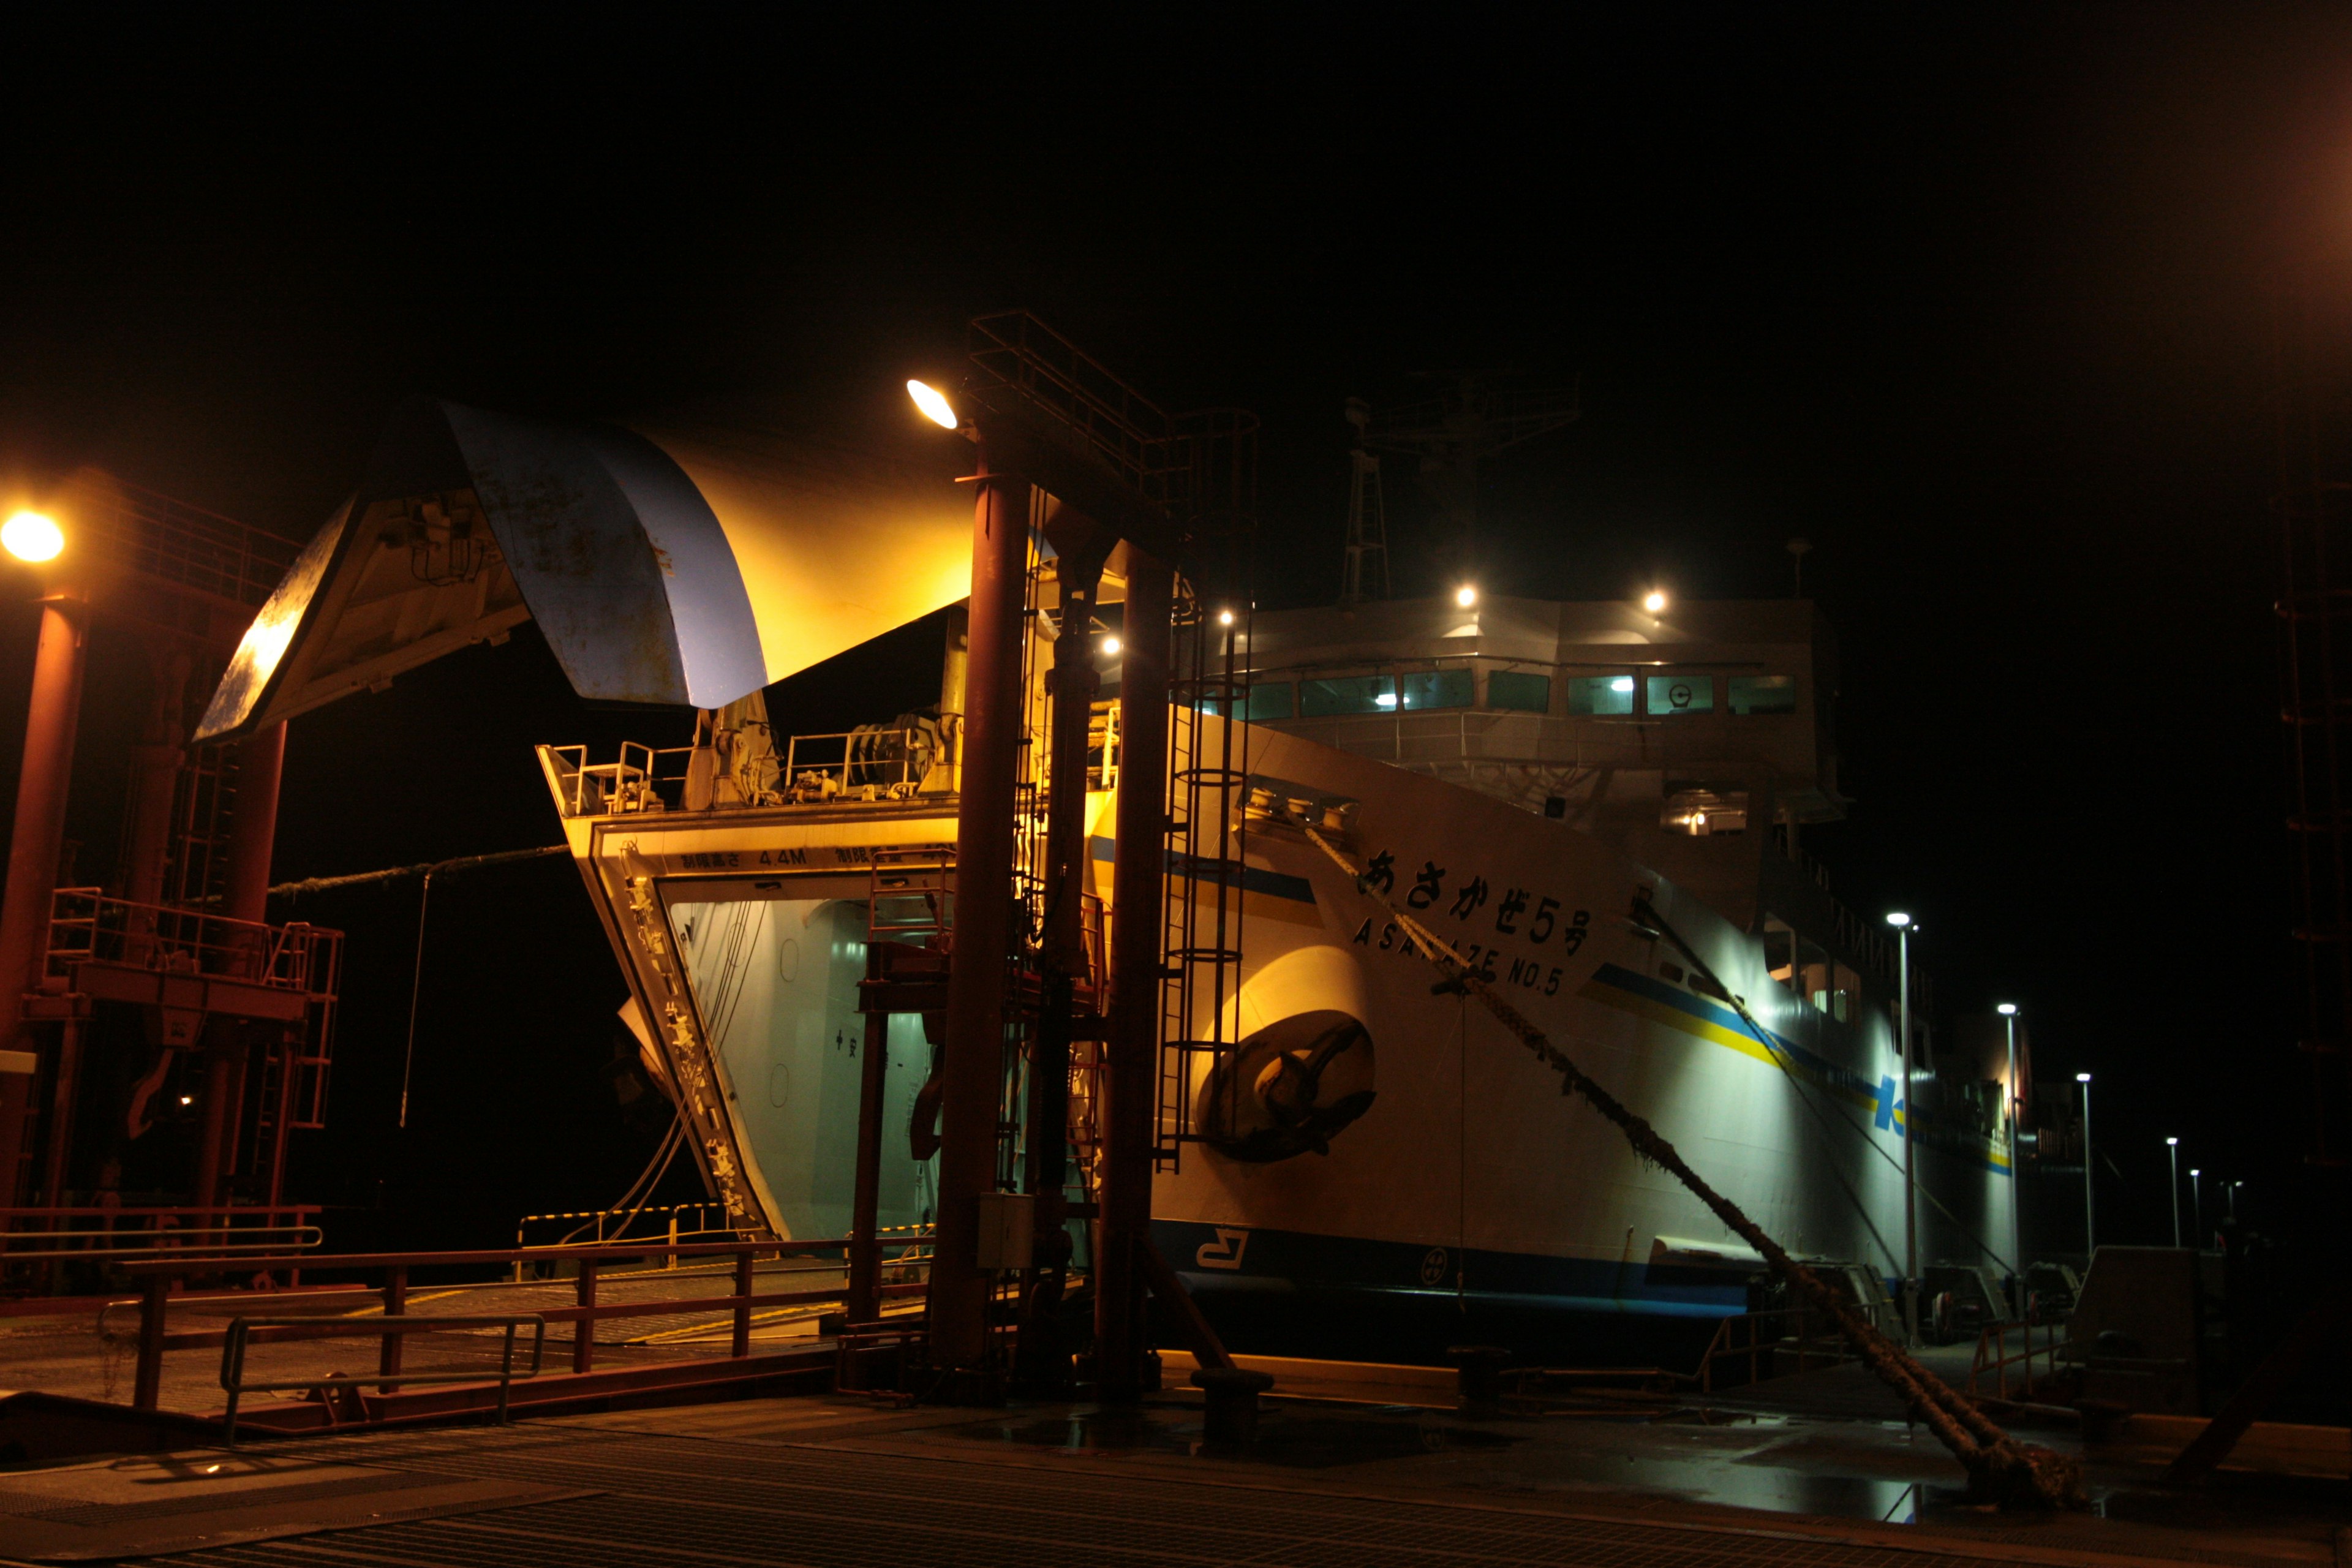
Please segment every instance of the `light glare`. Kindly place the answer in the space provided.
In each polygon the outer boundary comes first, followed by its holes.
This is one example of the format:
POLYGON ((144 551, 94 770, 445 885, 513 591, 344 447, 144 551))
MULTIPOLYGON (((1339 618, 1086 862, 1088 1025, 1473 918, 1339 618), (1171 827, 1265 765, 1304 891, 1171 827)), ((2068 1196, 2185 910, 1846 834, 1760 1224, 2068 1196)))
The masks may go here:
POLYGON ((1662 592, 1654 590, 1648 594, 1643 601, 1644 609, 1650 614, 1656 615, 1663 612, 1666 607, 1668 603, 1667 596, 1662 592))
POLYGON ((2177 1146, 2179 1141, 2177 1137, 2168 1137, 2166 1140, 2168 1146, 2177 1146))
POLYGON ((41 563, 55 559, 62 551, 65 542, 62 531, 53 520, 37 511, 22 510, 13 515, 0 529, 0 544, 17 559, 29 563, 41 563))
POLYGON ((1454 596, 1457 605, 1464 608, 1469 608, 1475 605, 1478 596, 1476 587, 1465 584, 1458 588, 1454 596))
POLYGON ((2082 1072, 2075 1075, 2075 1081, 2086 1084, 2092 1081, 2092 1075, 2087 1072, 2082 1072))
POLYGON ((2014 1016, 2019 1010, 2017 1005, 2011 1003, 2003 1003, 1997 1005, 1997 1012, 2000 1015, 2006 1016, 2014 1016))
POLYGON ((1218 621, 1221 626, 1231 626, 1234 621, 1234 616, 1233 610, 1227 609, 1220 612, 1218 621))
POLYGON ((1117 637, 1106 637, 1101 645, 1102 652, 1107 656, 1115 656, 1119 653, 1122 646, 1120 639, 1117 637))
POLYGON ((1885 921, 1888 925, 1899 929, 1908 927, 1911 923, 1911 918, 1907 913, 1895 912, 1887 914, 1885 921))
POLYGON ((907 384, 908 393, 923 415, 945 429, 955 430, 960 426, 960 421, 951 405, 944 395, 919 380, 909 379, 907 384))

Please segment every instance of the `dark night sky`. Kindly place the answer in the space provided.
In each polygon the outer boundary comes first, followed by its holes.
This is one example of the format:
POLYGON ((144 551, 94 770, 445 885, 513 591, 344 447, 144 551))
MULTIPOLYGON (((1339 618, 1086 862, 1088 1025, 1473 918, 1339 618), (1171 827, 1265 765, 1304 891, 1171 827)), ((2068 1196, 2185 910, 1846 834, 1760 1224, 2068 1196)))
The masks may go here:
MULTIPOLYGON (((1265 417, 1263 599, 1310 603, 1333 591, 1345 497, 1344 396, 1401 396, 1416 371, 1502 367, 1582 381, 1585 420, 1492 470, 1484 583, 1527 595, 1612 595, 1654 580, 1701 598, 1786 593, 1790 535, 1814 541, 1806 578, 1843 640, 1843 746, 1853 818, 1813 840, 1850 904, 1916 910, 1947 1007, 2025 1002, 2044 1073, 2088 1066, 2148 1227, 2161 1205, 2161 1132, 2179 1130, 2211 1167, 2274 1177, 2297 1130, 2278 766, 2267 365, 2279 293, 2352 288, 2352 22, 2338 8, 1919 6, 1902 14, 1787 7, 1306 12, 1171 11, 1120 27, 1034 20, 981 32, 942 9, 857 32, 813 10, 89 10, 0 22, 0 469, 13 481, 83 461, 283 531, 307 532, 352 484, 385 411, 418 391, 520 411, 599 416, 723 398, 845 426, 904 416, 895 387, 913 368, 950 363, 970 313, 1034 308, 1171 405, 1242 404, 1265 417)), ((588 1126, 625 1178, 638 1150, 590 1076, 620 992, 565 867, 451 885, 419 1043, 425 1130, 395 1138, 379 1110, 404 1026, 413 894, 316 911, 355 932, 338 1123, 345 1155, 414 1198, 452 1201, 470 1182, 462 1135, 518 1119, 551 1145, 588 1126)), ((646 732, 646 723, 581 709, 528 635, 296 724, 278 874, 319 874, 553 838, 527 743, 646 732)), ((797 681, 779 724, 815 731, 869 717, 797 681)), ((605 1168, 560 1183, 508 1181, 499 1202, 603 1202, 605 1168)), ((19 713, 32 623, 7 610, 0 713, 19 713)), ((878 681, 929 678, 921 635, 866 660, 878 681)))

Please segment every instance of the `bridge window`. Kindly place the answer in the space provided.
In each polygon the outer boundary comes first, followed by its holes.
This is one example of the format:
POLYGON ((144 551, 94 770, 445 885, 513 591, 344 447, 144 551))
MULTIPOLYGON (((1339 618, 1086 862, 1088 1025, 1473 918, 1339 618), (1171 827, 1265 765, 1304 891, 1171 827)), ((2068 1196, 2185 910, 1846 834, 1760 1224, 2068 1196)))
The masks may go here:
MULTIPOLYGON (((1292 718, 1294 710, 1292 687, 1288 682, 1258 683, 1250 687, 1245 700, 1240 704, 1243 718, 1247 721, 1278 721, 1292 718)), ((1202 700, 1198 705, 1202 710, 1214 714, 1222 714, 1224 705, 1223 698, 1213 696, 1202 700)))
POLYGON ((1300 713, 1308 718, 1357 714, 1391 713, 1396 710, 1397 697, 1393 678, 1386 675, 1366 675, 1300 681, 1300 713))
POLYGON ((1654 717, 1710 712, 1713 708, 1713 679, 1707 675, 1679 675, 1650 676, 1647 680, 1646 711, 1654 717))
POLYGON ((1542 713, 1549 711, 1550 683, 1549 676, 1522 671, 1499 669, 1489 672, 1487 703, 1488 708, 1515 711, 1542 713))
POLYGON ((1795 680, 1789 676, 1731 676, 1728 680, 1728 710, 1736 715, 1795 713, 1797 705, 1795 680))
POLYGON ((1468 708, 1473 703, 1473 674, 1467 668, 1407 674, 1400 678, 1402 705, 1407 710, 1468 708))
POLYGON ((1633 710, 1634 677, 1629 675, 1570 678, 1568 683, 1569 710, 1571 714, 1603 715, 1630 715, 1633 710))

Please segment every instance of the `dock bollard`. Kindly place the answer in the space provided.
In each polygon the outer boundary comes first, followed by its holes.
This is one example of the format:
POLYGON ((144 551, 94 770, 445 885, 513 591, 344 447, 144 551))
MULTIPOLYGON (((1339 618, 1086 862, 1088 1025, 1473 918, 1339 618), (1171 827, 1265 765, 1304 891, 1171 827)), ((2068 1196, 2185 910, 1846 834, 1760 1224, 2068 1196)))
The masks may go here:
POLYGON ((1253 1441, 1258 1411, 1257 1395, 1274 1386, 1275 1379, 1270 1373, 1236 1367, 1202 1367, 1191 1373, 1191 1382, 1205 1393, 1204 1442, 1212 1447, 1242 1448, 1253 1441))
POLYGON ((1459 1406, 1462 1415, 1475 1419, 1491 1419, 1500 1415, 1500 1379, 1515 1358, 1509 1350, 1492 1346, 1452 1347, 1447 1352, 1457 1367, 1459 1406))

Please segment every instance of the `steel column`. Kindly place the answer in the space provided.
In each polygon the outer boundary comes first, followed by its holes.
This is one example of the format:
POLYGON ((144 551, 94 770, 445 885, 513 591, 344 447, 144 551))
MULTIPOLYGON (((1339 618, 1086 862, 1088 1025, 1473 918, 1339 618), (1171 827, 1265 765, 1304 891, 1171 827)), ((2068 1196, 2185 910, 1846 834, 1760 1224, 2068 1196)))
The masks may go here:
MULTIPOLYGON (((286 735, 284 721, 252 733, 239 746, 236 796, 231 816, 223 911, 232 920, 265 921, 286 735)), ((195 1184, 195 1202, 214 1207, 225 1202, 224 1185, 234 1161, 248 1041, 236 1022, 217 1016, 208 1021, 204 1120, 195 1184)), ((266 952, 246 954, 246 962, 256 966, 268 963, 266 952)))
POLYGON ((1144 1341, 1142 1248, 1150 1245, 1162 973, 1161 915, 1165 874, 1172 568, 1130 549, 1124 620, 1119 717, 1121 745, 1112 907, 1111 999, 1107 1026, 1106 1097, 1097 1319, 1098 1394, 1105 1400, 1131 1401, 1140 1396, 1144 1341))
POLYGON ((879 1173, 887 1082, 888 1014, 870 1011, 865 1016, 849 1265, 844 1314, 850 1324, 877 1321, 878 1315, 879 1250, 877 1230, 879 1173))
POLYGON ((1029 1077, 1026 1189, 1034 1196, 1034 1267, 1025 1274, 1017 1368, 1024 1383, 1058 1391, 1069 1380, 1070 1358, 1057 1322, 1070 1254, 1066 1205, 1069 1080, 1076 982, 1087 967, 1082 909, 1088 857, 1086 830, 1088 731, 1099 680, 1094 665, 1092 626, 1103 555, 1091 538, 1083 546, 1065 538, 1056 563, 1060 623, 1054 650, 1048 745, 1049 758, 1045 855, 1046 898, 1041 955, 1041 1006, 1029 1077))
POLYGON ((286 739, 284 721, 254 732, 239 744, 236 787, 230 828, 224 912, 233 919, 259 922, 267 919, 267 900, 286 739))
MULTIPOLYGON (((36 1044, 23 1026, 23 993, 38 987, 61 849, 85 662, 87 607, 76 598, 55 595, 43 603, 4 899, 0 899, 0 1036, 13 1051, 33 1052, 36 1044)), ((31 1072, 0 1070, 0 1194, 10 1206, 25 1201, 20 1173, 34 1079, 31 1072)))
POLYGON ((1021 683, 1030 486, 1017 475, 986 473, 984 462, 975 505, 964 739, 961 756, 954 921, 942 1077, 937 1240, 928 1294, 929 1358, 941 1369, 979 1369, 986 1360, 991 1277, 978 1263, 979 1198, 995 1185, 1005 1037, 1006 970, 1013 938, 1011 916, 1018 753, 1022 737, 1021 683))

